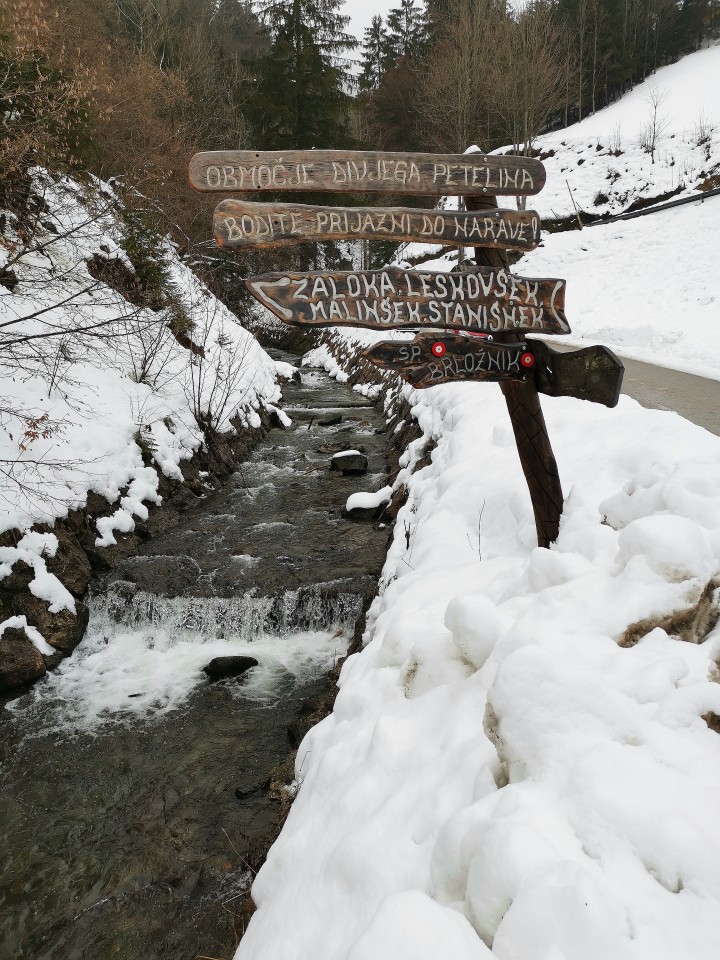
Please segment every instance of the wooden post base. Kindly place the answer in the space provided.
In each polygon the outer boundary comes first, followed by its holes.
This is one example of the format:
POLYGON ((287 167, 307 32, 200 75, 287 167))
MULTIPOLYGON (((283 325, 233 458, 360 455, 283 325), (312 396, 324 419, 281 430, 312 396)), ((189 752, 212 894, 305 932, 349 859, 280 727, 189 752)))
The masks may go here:
POLYGON ((557 539, 563 503, 563 496, 556 462, 551 446, 536 387, 533 381, 501 383, 501 388, 505 397, 523 470, 529 489, 534 512, 538 543, 542 547, 547 547, 557 539))
MULTIPOLYGON (((556 461, 552 450, 535 383, 531 380, 524 382, 508 382, 500 385, 505 397, 522 467, 529 489, 533 508, 539 546, 547 547, 557 539, 563 504, 563 495, 556 461)), ((506 254, 499 250, 475 246, 475 257, 477 265, 495 268, 504 267, 509 268, 506 254)), ((481 197, 465 197, 467 210, 495 209, 498 203, 493 196, 481 197)), ((502 334, 494 338, 498 343, 515 343, 522 338, 514 334, 502 334)))

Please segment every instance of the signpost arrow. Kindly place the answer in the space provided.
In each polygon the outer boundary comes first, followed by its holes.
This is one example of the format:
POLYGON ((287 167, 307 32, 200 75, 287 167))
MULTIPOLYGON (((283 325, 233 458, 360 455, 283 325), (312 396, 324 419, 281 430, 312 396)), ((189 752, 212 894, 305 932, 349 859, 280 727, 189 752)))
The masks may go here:
POLYGON ((555 350, 545 342, 536 340, 507 344, 463 336, 421 334, 411 341, 395 340, 376 343, 362 352, 363 358, 384 369, 395 371, 418 389, 454 381, 534 381, 538 392, 551 396, 569 396, 614 407, 618 401, 625 368, 615 354, 606 347, 597 345, 575 351, 563 352, 555 350))
POLYGON ((237 191, 250 193, 264 191, 378 193, 437 196, 460 195, 535 195, 544 187, 546 176, 542 162, 533 158, 465 154, 382 153, 367 151, 316 150, 290 150, 286 151, 219 151, 198 153, 191 159, 189 175, 191 186, 198 191, 232 192, 237 191))
POLYGON ((564 311, 565 281, 553 279, 526 279, 514 276, 505 270, 478 269, 463 273, 441 273, 426 271, 406 271, 394 266, 377 272, 299 273, 273 273, 247 279, 246 286, 256 299, 287 324, 308 327, 351 326, 379 329, 419 329, 426 328, 462 330, 492 334, 512 332, 567 334, 570 330, 564 311))
POLYGON ((459 335, 455 336, 422 334, 409 341, 382 341, 360 352, 363 358, 384 369, 395 371, 416 388, 424 388, 445 383, 471 380, 489 382, 526 380, 532 377, 535 358, 524 343, 505 345, 486 340, 459 335))
POLYGON ((259 203, 228 199, 216 206, 214 221, 215 238, 220 247, 240 248, 285 246, 305 241, 355 240, 372 239, 463 246, 480 244, 501 249, 530 250, 539 244, 541 224, 539 215, 535 211, 495 210, 478 213, 419 210, 412 208, 355 208, 276 203, 259 203))
POLYGON ((611 407, 617 406, 624 373, 624 366, 617 356, 607 347, 596 345, 569 352, 559 352, 543 341, 533 341, 527 346, 536 359, 535 372, 535 381, 538 391, 550 396, 567 396, 602 404, 611 407))

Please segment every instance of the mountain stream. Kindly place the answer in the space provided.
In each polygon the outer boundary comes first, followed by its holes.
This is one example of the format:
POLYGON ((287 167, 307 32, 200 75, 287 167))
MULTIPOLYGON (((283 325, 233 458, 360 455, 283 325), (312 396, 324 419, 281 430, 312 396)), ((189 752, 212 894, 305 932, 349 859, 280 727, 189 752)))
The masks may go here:
POLYGON ((294 422, 289 430, 273 429, 226 483, 182 512, 182 522, 151 537, 134 557, 122 558, 93 590, 90 625, 80 648, 29 692, 4 701, 0 710, 0 956, 5 960, 188 960, 231 957, 244 922, 238 909, 252 880, 253 851, 271 838, 279 820, 277 789, 268 789, 273 770, 291 755, 294 728, 328 686, 327 673, 346 652, 356 620, 375 591, 388 536, 379 523, 349 521, 341 516, 347 496, 359 490, 377 490, 387 482, 388 448, 382 412, 358 394, 315 370, 302 370, 302 382, 283 386, 285 409, 294 422), (209 683, 201 668, 215 656, 251 654, 259 665, 243 678, 209 683), (333 452, 363 447, 370 469, 365 476, 346 476, 327 469, 333 452), (318 422, 333 417, 342 421, 331 426, 318 422))

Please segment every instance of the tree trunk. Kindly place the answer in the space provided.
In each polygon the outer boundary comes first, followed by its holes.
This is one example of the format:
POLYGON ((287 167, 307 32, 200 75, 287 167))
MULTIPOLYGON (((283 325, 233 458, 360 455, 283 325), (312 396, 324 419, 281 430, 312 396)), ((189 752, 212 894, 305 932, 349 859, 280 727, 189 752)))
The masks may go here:
MULTIPOLYGON (((557 466, 548 435, 535 382, 531 380, 505 383, 500 384, 508 409, 522 466, 531 496, 539 546, 548 547, 558 536, 563 497, 557 466)), ((496 269, 505 268, 509 270, 507 256, 503 250, 475 247, 475 258, 478 265, 496 269)), ((477 210, 497 208, 495 196, 482 197, 465 197, 467 210, 477 210)), ((517 334, 501 334, 494 337, 497 342, 512 343, 523 339, 517 334)))

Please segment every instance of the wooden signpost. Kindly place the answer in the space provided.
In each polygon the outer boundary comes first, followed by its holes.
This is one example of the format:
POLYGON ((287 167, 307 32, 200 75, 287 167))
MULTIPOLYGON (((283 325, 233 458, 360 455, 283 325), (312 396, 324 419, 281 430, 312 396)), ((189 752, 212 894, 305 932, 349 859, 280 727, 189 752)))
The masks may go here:
POLYGON ((541 340, 503 344, 487 338, 478 339, 460 335, 450 337, 440 334, 423 333, 411 340, 380 341, 360 353, 363 358, 384 369, 396 372, 417 389, 449 382, 472 380, 491 382, 520 382, 534 386, 536 391, 551 396, 570 396, 613 407, 618 403, 623 371, 622 364, 612 351, 601 345, 560 353, 541 340))
POLYGON ((540 239, 540 217, 533 211, 497 210, 481 215, 467 212, 421 211, 410 208, 351 208, 314 205, 246 202, 230 199, 221 202, 216 208, 214 218, 215 237, 219 246, 237 248, 286 246, 305 241, 364 240, 372 239, 405 242, 418 241, 445 245, 466 246, 478 243, 502 249, 529 250, 537 246, 540 239))
POLYGON ((369 151, 292 150, 288 151, 219 151, 197 153, 190 162, 190 183, 197 191, 226 192, 305 192, 382 193, 435 196, 462 195, 535 195, 544 187, 546 176, 542 163, 532 158, 495 156, 479 153, 455 155, 412 153, 381 153, 369 151))
POLYGON ((422 334, 409 341, 382 341, 362 351, 361 356, 384 369, 398 372, 407 381, 417 388, 424 388, 445 383, 469 380, 491 382, 510 380, 525 380, 531 378, 535 359, 525 343, 504 345, 483 339, 461 336, 443 336, 422 334))
POLYGON ((539 546, 548 546, 557 536, 563 499, 556 465, 539 402, 538 390, 552 396, 570 396, 614 406, 618 399, 624 368, 612 352, 600 346, 561 354, 541 341, 524 339, 527 333, 567 334, 571 331, 564 313, 565 281, 550 279, 524 279, 510 274, 506 250, 532 250, 540 241, 540 219, 536 211, 498 210, 495 194, 533 196, 546 182, 543 164, 531 158, 490 156, 480 152, 458 155, 444 155, 315 150, 309 151, 220 151, 196 154, 190 162, 190 184, 202 192, 332 192, 465 197, 466 212, 379 207, 363 208, 224 200, 216 207, 214 225, 217 244, 228 248, 277 247, 307 241, 374 239, 475 247, 477 269, 460 274, 387 267, 376 272, 274 273, 248 279, 245 284, 256 299, 286 323, 302 327, 355 326, 387 331, 420 330, 416 338, 382 341, 366 349, 361 356, 382 369, 394 371, 418 389, 459 381, 498 381, 504 394, 533 505, 539 546))
POLYGON ((564 335, 570 331, 564 312, 565 281, 550 279, 523 279, 503 270, 478 270, 462 273, 445 273, 403 270, 397 267, 388 267, 378 272, 298 273, 274 273, 250 278, 245 284, 255 298, 286 323, 310 327, 353 326, 375 329, 448 329, 495 334, 503 332, 529 332, 564 335))

